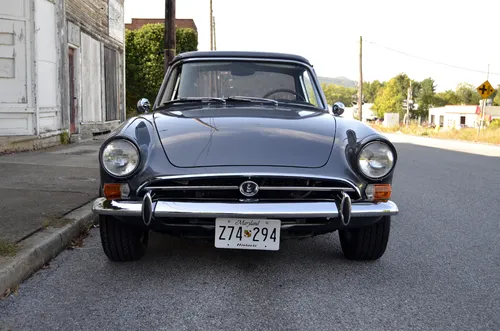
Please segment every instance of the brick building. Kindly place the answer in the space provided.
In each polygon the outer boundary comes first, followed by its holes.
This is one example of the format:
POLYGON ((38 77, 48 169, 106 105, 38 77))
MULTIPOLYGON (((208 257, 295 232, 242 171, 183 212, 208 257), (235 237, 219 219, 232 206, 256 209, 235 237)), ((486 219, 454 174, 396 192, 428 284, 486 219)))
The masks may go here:
MULTIPOLYGON (((146 18, 132 18, 132 22, 130 23, 125 24, 125 28, 131 30, 140 29, 143 25, 148 24, 153 24, 158 23, 162 24, 164 23, 164 19, 162 18, 158 19, 146 18)), ((197 28, 195 23, 193 19, 176 19, 175 21, 175 25, 177 29, 184 28, 189 28, 194 30, 198 33, 197 28)))
POLYGON ((124 40, 124 0, 0 0, 0 151, 28 149, 34 146, 49 146, 60 142, 60 136, 91 137, 93 133, 107 132, 125 119, 124 40))

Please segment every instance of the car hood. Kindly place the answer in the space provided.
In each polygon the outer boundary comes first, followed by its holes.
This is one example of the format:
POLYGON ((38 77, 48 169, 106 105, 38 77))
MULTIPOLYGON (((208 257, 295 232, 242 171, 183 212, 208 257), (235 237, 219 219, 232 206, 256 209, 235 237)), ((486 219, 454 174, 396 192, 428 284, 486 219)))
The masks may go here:
POLYGON ((321 167, 328 162, 334 143, 336 119, 328 113, 301 109, 259 106, 231 107, 222 107, 207 106, 195 108, 178 108, 155 112, 154 118, 157 131, 168 160, 176 167, 246 166, 264 166, 321 167))

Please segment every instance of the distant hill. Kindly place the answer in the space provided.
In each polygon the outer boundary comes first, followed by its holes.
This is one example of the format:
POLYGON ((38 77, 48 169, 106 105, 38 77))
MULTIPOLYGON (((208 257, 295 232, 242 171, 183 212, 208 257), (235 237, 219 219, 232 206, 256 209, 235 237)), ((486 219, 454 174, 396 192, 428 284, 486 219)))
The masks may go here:
POLYGON ((332 78, 328 77, 324 77, 318 76, 319 80, 321 84, 333 84, 342 86, 347 87, 356 87, 357 82, 348 78, 344 77, 338 77, 332 78))

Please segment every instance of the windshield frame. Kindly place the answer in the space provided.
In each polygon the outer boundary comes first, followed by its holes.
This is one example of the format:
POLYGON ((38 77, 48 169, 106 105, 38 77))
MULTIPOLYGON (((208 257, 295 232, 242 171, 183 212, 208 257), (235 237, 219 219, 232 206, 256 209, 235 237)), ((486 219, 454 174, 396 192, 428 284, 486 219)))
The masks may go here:
MULTIPOLYGON (((154 105, 152 110, 154 111, 161 106, 162 100, 167 88, 172 88, 176 90, 177 86, 171 86, 173 83, 177 85, 177 81, 171 81, 171 79, 178 67, 188 63, 211 62, 225 62, 229 61, 240 62, 254 62, 276 64, 290 64, 300 66, 306 70, 314 90, 315 95, 317 99, 318 105, 305 105, 307 107, 312 107, 322 111, 329 112, 328 104, 327 104, 325 96, 313 67, 303 62, 294 60, 284 59, 245 57, 213 57, 189 58, 176 61, 171 65, 169 67, 162 83, 156 97, 154 105)), ((304 105, 295 104, 293 102, 287 103, 281 101, 280 105, 284 105, 300 107, 304 107, 304 105)))

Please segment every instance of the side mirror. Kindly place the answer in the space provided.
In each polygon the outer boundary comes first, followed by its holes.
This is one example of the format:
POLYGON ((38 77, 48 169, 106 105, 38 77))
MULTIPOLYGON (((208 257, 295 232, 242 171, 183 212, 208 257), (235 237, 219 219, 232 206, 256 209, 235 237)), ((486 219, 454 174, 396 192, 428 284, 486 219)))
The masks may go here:
POLYGON ((336 103, 332 105, 332 112, 335 116, 339 116, 343 114, 345 110, 345 105, 341 102, 336 102, 336 103))
POLYGON ((144 98, 143 98, 139 100, 136 107, 138 112, 141 113, 146 113, 150 111, 150 103, 148 99, 144 98))

